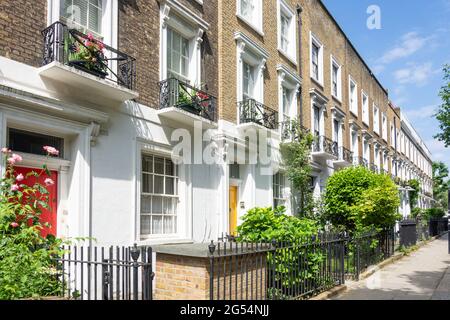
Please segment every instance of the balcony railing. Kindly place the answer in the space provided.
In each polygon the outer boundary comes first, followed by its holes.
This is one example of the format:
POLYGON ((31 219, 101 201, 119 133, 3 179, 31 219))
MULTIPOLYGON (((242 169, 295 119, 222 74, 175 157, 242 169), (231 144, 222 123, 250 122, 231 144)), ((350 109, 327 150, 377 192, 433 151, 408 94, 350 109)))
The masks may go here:
POLYGON ((375 173, 379 173, 379 169, 377 165, 373 164, 370 165, 370 170, 375 173))
POLYGON ((288 118, 284 121, 280 123, 281 131, 281 140, 283 140, 298 141, 300 138, 300 134, 306 135, 306 134, 310 133, 310 130, 302 126, 300 126, 289 118, 288 118), (301 132, 298 131, 300 130, 301 132))
POLYGON ((369 168, 369 164, 367 160, 361 157, 353 157, 353 164, 356 166, 362 166, 366 168, 369 168))
POLYGON ((338 159, 342 161, 345 161, 349 163, 352 163, 353 159, 353 152, 344 147, 340 146, 342 147, 339 147, 339 155, 338 159))
POLYGON ((249 123, 253 123, 258 124, 268 129, 274 130, 278 130, 278 112, 260 103, 253 99, 248 99, 238 103, 239 115, 240 120, 240 124, 249 123))
POLYGON ((78 69, 103 79, 107 79, 131 90, 134 90, 136 74, 135 67, 135 59, 107 45, 96 39, 91 35, 84 34, 75 29, 71 29, 65 24, 61 22, 56 22, 42 32, 44 39, 44 43, 43 66, 47 65, 53 62, 58 62, 78 69))
POLYGON ((339 156, 338 143, 333 141, 330 139, 324 136, 317 136, 317 134, 314 138, 313 147, 313 152, 317 153, 322 152, 338 157, 339 156))
POLYGON ((159 83, 160 89, 160 108, 161 110, 166 108, 173 107, 180 109, 214 122, 217 122, 217 98, 204 91, 198 89, 185 82, 175 78, 170 78, 159 83))

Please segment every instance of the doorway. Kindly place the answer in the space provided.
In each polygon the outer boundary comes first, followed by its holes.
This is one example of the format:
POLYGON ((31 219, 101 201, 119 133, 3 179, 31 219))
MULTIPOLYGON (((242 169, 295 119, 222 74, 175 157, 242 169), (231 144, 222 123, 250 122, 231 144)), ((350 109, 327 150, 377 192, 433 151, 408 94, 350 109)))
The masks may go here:
POLYGON ((237 225, 238 207, 237 209, 238 203, 238 187, 236 186, 230 186, 229 193, 229 229, 228 231, 230 236, 236 236, 237 234, 237 225))

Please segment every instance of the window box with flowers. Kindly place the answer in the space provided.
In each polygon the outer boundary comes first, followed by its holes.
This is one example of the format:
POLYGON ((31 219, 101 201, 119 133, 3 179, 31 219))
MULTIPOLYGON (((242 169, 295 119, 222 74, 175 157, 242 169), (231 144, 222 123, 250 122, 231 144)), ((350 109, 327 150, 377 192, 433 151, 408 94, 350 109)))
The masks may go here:
POLYGON ((65 41, 65 51, 67 55, 68 64, 80 70, 101 78, 103 79, 108 76, 108 60, 105 55, 105 45, 99 40, 95 39, 92 34, 84 35, 73 29, 68 31, 65 41))

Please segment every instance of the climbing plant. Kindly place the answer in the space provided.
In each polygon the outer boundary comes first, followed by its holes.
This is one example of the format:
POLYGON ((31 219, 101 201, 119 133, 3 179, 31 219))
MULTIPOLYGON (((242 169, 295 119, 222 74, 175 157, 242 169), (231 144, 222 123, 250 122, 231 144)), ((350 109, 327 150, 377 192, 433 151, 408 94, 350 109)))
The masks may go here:
POLYGON ((415 208, 417 206, 418 202, 418 198, 420 190, 420 183, 418 180, 414 179, 408 181, 408 185, 414 190, 412 191, 410 191, 410 204, 412 208, 415 208))
POLYGON ((313 138, 312 134, 302 127, 300 123, 295 120, 290 123, 289 127, 289 131, 290 140, 287 140, 280 145, 280 149, 282 158, 282 163, 288 179, 292 185, 292 194, 297 200, 299 210, 298 214, 302 216, 309 216, 312 214, 314 203, 311 190, 310 189, 310 178, 311 170, 310 159, 311 147, 313 142, 313 138))

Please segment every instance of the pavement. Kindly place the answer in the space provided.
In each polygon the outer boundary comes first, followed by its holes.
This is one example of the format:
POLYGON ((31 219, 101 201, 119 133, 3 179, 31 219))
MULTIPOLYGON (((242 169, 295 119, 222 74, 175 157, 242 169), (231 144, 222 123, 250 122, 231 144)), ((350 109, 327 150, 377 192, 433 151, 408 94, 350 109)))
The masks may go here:
POLYGON ((332 300, 450 300, 450 255, 448 252, 448 234, 446 236, 433 241, 400 260, 377 271, 372 275, 364 280, 357 282, 346 282, 348 290, 344 293, 330 299, 332 300))

